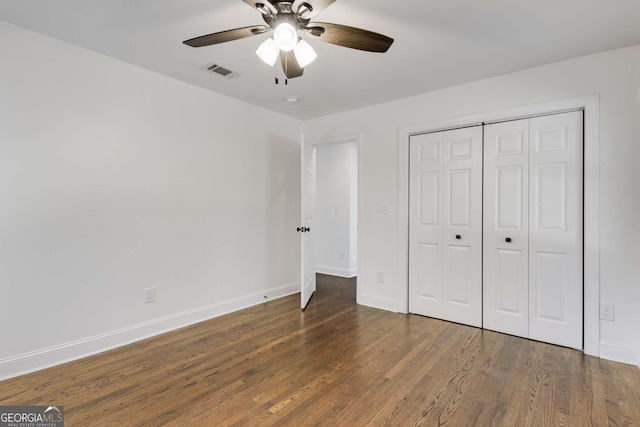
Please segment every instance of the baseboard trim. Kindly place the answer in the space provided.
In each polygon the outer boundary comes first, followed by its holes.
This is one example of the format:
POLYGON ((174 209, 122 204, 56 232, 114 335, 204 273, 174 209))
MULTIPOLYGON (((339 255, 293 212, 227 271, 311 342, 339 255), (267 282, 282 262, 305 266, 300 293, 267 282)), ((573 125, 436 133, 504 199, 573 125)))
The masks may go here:
POLYGON ((338 268, 326 266, 316 265, 316 272, 318 273, 325 274, 334 276, 346 278, 352 278, 357 276, 357 269, 350 269, 338 268))
POLYGON ((393 312, 398 312, 398 301, 394 299, 368 294, 362 294, 358 296, 357 303, 361 305, 393 312))
POLYGON ((93 355, 187 326, 260 304, 266 301, 280 298, 300 292, 300 283, 296 283, 269 289, 190 310, 95 336, 7 358, 0 360, 0 381, 37 371, 93 355))
POLYGON ((636 348, 628 347, 608 342, 601 341, 600 346, 600 358, 614 361, 639 366, 640 368, 640 349, 636 348))

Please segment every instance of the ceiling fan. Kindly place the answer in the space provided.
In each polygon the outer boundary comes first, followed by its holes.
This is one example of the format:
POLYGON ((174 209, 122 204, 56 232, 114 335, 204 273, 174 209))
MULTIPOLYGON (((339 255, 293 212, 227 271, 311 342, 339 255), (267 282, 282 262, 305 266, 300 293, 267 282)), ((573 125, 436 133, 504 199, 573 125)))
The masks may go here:
POLYGON ((318 56, 312 47, 298 36, 298 31, 303 31, 315 39, 332 44, 370 52, 386 52, 393 43, 393 39, 378 33, 339 24, 316 22, 309 22, 311 18, 337 0, 242 0, 261 13, 266 25, 258 25, 233 29, 201 36, 182 42, 190 47, 203 47, 263 34, 274 31, 274 35, 261 44, 256 53, 266 63, 273 66, 279 56, 286 77, 290 79, 301 76, 304 68, 318 56))

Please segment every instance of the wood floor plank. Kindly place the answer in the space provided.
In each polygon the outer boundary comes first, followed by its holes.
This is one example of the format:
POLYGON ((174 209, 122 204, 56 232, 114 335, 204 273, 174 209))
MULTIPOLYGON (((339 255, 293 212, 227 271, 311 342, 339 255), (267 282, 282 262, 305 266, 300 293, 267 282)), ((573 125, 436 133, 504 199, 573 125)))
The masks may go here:
POLYGON ((637 379, 629 371, 628 367, 617 363, 605 360, 600 360, 601 373, 612 381, 605 382, 605 390, 608 420, 609 425, 618 426, 630 426, 638 423, 637 417, 640 416, 640 399, 638 399, 637 388, 632 388, 631 384, 637 384, 637 379))
POLYGON ((574 350, 419 316, 393 313, 355 305, 355 280, 318 275, 318 289, 304 312, 299 310, 299 294, 282 298, 74 362, 0 382, 0 405, 65 405, 67 426, 174 426, 197 425, 238 426, 365 426, 435 425, 446 426, 623 426, 640 424, 640 370, 636 367, 598 359, 574 350))

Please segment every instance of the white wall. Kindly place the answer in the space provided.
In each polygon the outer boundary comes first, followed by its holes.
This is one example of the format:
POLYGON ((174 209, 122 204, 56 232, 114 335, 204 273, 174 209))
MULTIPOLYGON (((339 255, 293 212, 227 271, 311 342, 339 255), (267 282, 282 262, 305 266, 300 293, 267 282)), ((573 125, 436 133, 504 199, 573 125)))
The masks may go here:
POLYGON ((299 275, 300 255, 299 234, 295 231, 300 211, 300 122, 4 23, 0 22, 0 229, 0 379, 190 323, 300 290, 299 275), (156 303, 143 305, 143 289, 156 286, 156 303))
POLYGON ((399 169, 399 127, 415 125, 480 114, 486 112, 596 93, 600 94, 600 264, 601 302, 615 305, 615 321, 601 321, 600 356, 640 364, 640 335, 636 331, 640 321, 640 222, 637 218, 640 211, 640 173, 638 169, 640 162, 640 104, 637 99, 640 82, 640 45, 549 65, 341 114, 323 117, 305 123, 305 141, 309 144, 353 134, 362 134, 360 151, 361 197, 359 231, 360 262, 358 283, 361 303, 397 311, 407 302, 400 300, 407 277, 401 277, 398 256, 400 236, 407 231, 398 229, 399 169), (385 203, 389 208, 389 214, 377 214, 377 208, 385 203), (378 271, 385 271, 385 283, 378 283, 375 276, 378 271))
POLYGON ((314 239, 315 243, 316 270, 321 273, 344 277, 354 277, 357 273, 357 236, 356 232, 357 222, 357 147, 355 143, 342 143, 317 146, 316 159, 316 210, 314 239))

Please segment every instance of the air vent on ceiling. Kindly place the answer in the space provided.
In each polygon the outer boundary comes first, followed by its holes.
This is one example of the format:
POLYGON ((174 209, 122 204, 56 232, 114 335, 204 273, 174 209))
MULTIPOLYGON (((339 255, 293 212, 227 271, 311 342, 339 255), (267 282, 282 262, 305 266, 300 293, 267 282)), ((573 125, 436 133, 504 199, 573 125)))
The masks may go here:
POLYGON ((201 68, 205 70, 216 74, 227 79, 235 78, 240 76, 240 74, 214 63, 210 63, 201 68))

